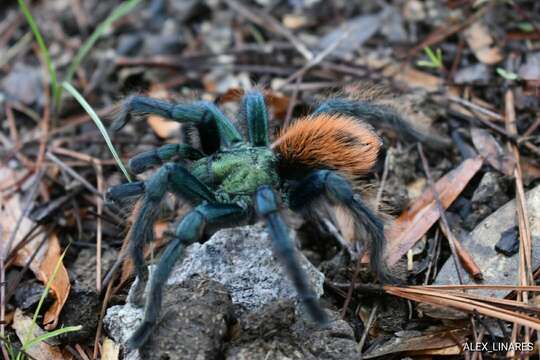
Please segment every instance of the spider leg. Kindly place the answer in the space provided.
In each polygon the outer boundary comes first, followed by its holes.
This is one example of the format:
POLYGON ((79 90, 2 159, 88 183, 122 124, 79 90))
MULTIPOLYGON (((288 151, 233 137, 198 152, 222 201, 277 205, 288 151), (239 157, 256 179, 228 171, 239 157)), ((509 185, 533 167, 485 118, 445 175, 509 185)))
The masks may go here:
POLYGON ((214 194, 185 168, 182 165, 174 163, 168 163, 163 166, 144 183, 145 193, 141 200, 139 208, 135 220, 128 236, 130 237, 129 248, 137 276, 139 280, 133 294, 133 301, 136 305, 141 303, 142 295, 148 275, 148 271, 144 261, 144 244, 153 240, 153 225, 158 215, 160 204, 164 197, 168 191, 172 192, 194 203, 199 203, 203 201, 215 202, 214 194))
POLYGON ((396 110, 391 107, 375 104, 362 100, 353 100, 342 98, 336 98, 322 102, 313 114, 327 113, 334 114, 341 114, 358 118, 366 121, 373 126, 377 128, 383 126, 394 130, 407 141, 416 142, 421 142, 433 148, 443 148, 449 146, 449 142, 445 139, 439 137, 432 134, 425 134, 417 130, 404 119, 396 110))
POLYGON ((347 180, 335 172, 327 170, 319 170, 313 172, 297 184, 291 191, 289 195, 290 208, 294 210, 299 210, 308 205, 312 201, 323 194, 331 199, 330 200, 343 204, 352 211, 356 219, 361 225, 365 232, 364 236, 369 239, 369 244, 371 251, 370 265, 373 271, 382 283, 395 283, 398 281, 390 275, 384 261, 384 249, 386 240, 384 233, 384 224, 362 201, 361 197, 354 193, 350 184, 347 180))
MULTIPOLYGON (((228 147, 236 143, 242 142, 242 138, 240 134, 229 119, 219 110, 215 104, 207 101, 201 101, 188 104, 173 103, 161 100, 143 96, 131 96, 123 102, 120 112, 110 128, 114 131, 118 131, 123 127, 132 119, 132 115, 141 114, 153 114, 168 118, 181 123, 191 123, 198 127, 211 128, 215 127, 217 132, 212 140, 214 143, 219 142, 222 147, 228 147)), ((206 138, 201 134, 201 141, 206 138)), ((213 134, 210 130, 207 135, 213 134)))
POLYGON ((251 91, 244 96, 242 106, 242 111, 248 126, 249 140, 253 146, 267 146, 269 142, 268 135, 268 114, 264 96, 258 91, 251 91))
POLYGON ((317 297, 307 282, 306 277, 296 258, 295 247, 289 236, 288 227, 279 213, 278 202, 276 196, 270 187, 264 186, 258 189, 255 196, 255 205, 258 215, 265 220, 267 228, 273 241, 275 253, 286 269, 295 287, 300 299, 313 319, 319 323, 324 324, 328 322, 327 316, 319 304, 317 297))
POLYGON ((239 206, 232 204, 203 204, 198 206, 187 214, 178 225, 175 236, 167 246, 156 267, 151 276, 149 292, 146 299, 145 310, 143 321, 135 331, 128 341, 128 347, 131 349, 139 348, 145 344, 159 320, 159 316, 162 303, 163 288, 170 274, 177 259, 181 256, 184 249, 189 245, 200 240, 206 225, 219 224, 227 220, 236 220, 245 216, 245 210, 239 206))
POLYGON ((144 182, 140 181, 132 182, 109 187, 105 195, 105 199, 109 202, 113 203, 125 198, 136 196, 143 194, 145 190, 145 186, 144 182))
POLYGON ((160 147, 147 151, 138 154, 129 160, 129 165, 130 169, 133 173, 138 174, 146 170, 150 167, 156 165, 160 165, 165 161, 171 160, 175 156, 179 156, 180 159, 197 160, 205 156, 200 151, 186 144, 167 144, 160 147))

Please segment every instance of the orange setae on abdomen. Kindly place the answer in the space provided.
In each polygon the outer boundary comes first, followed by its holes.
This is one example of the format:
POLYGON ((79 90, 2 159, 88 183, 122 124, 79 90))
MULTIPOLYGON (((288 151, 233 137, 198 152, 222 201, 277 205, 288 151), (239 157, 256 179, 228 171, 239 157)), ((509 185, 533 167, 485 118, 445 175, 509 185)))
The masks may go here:
POLYGON ((318 114, 299 119, 281 132, 273 147, 280 157, 280 162, 286 166, 302 165, 307 168, 316 169, 329 169, 338 171, 349 177, 356 177, 368 173, 376 162, 380 148, 382 144, 379 137, 368 124, 349 116, 333 114, 318 114))

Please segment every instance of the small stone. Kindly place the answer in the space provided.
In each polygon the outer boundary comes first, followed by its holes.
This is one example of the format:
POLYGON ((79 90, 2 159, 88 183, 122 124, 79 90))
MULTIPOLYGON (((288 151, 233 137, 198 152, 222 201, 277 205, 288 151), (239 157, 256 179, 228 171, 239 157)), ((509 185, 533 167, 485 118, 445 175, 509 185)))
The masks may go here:
POLYGON ((82 288, 78 286, 72 287, 67 301, 62 310, 59 321, 60 327, 73 326, 81 325, 82 329, 75 332, 70 332, 60 335, 56 338, 59 342, 64 344, 71 343, 93 344, 94 339, 98 323, 101 306, 100 296, 94 288, 82 288))
MULTIPOLYGON (((171 360, 190 359, 214 359, 219 357, 232 316, 232 304, 225 288, 221 284, 204 277, 196 276, 178 284, 166 285, 164 293, 162 319, 148 343, 139 351, 127 352, 125 359, 133 360, 137 359, 154 360, 167 359, 171 360)), ((109 335, 117 342, 124 344, 142 319, 143 310, 128 304, 123 306, 113 306, 107 312, 104 322, 109 335)))
POLYGON ((480 84, 486 84, 490 79, 490 70, 484 63, 479 63, 474 65, 463 68, 456 72, 454 76, 454 82, 457 84, 469 84, 473 83, 480 84))
MULTIPOLYGON (((26 311, 31 311, 38 303, 42 295, 45 288, 42 284, 35 280, 28 280, 20 283, 16 288, 14 295, 13 302, 16 307, 26 311)), ((50 296, 48 296, 48 297, 50 301, 50 296)))
MULTIPOLYGON (((482 220, 509 200, 507 193, 506 183, 503 177, 498 173, 493 171, 491 172, 487 172, 482 178, 471 199, 471 204, 472 210, 470 215, 465 220, 463 224, 465 228, 469 230, 473 228, 478 222, 482 220), (496 197, 492 195, 496 193, 496 197)), ((484 226, 489 227, 487 221, 484 226)))
POLYGON ((296 316, 294 302, 289 300, 272 303, 255 312, 243 316, 239 321, 241 329, 240 335, 232 340, 225 354, 225 360, 248 360, 308 359, 312 360, 319 359, 338 360, 359 358, 360 354, 357 349, 353 331, 347 322, 340 319, 338 314, 328 311, 331 321, 327 328, 322 328, 306 322, 301 318, 296 316))
MULTIPOLYGON (((462 244, 465 249, 475 260, 483 274, 485 284, 493 285, 518 283, 519 266, 520 258, 516 255, 509 257, 495 252, 495 244, 499 241, 501 234, 507 230, 516 226, 516 201, 512 200, 501 207, 482 222, 464 240, 462 244), (489 222, 490 226, 486 226, 489 222)), ((532 240, 531 268, 537 268, 540 263, 540 219, 540 185, 525 193, 532 240)), ((452 258, 449 258, 439 272, 435 285, 452 284, 459 283, 452 258)), ((483 289, 477 291, 476 294, 486 296, 504 297, 508 292, 504 290, 483 289)), ((476 282, 466 272, 462 272, 463 276, 463 284, 473 284, 476 282)), ((492 193, 493 198, 498 197, 499 193, 492 193)))
MULTIPOLYGON (((125 356, 127 360, 165 358, 172 359, 217 358, 217 351, 221 348, 228 321, 233 310, 241 316, 260 309, 279 300, 289 300, 293 305, 294 318, 304 319, 302 307, 295 308, 294 304, 297 294, 285 271, 272 251, 272 242, 269 235, 261 224, 221 230, 217 232, 204 244, 197 243, 189 246, 183 259, 179 259, 164 289, 163 319, 162 323, 153 335, 152 339, 139 358, 138 352, 132 351, 125 356), (191 279, 198 274, 206 281, 191 279)), ((144 309, 128 304, 121 306, 113 306, 107 312, 104 322, 110 337, 119 343, 125 343, 142 319, 144 309)), ((323 291, 324 276, 298 250, 297 257, 316 295, 321 296, 323 291)), ((286 351, 288 355, 295 353, 286 351)))
MULTIPOLYGON (((193 244, 186 251, 186 256, 180 261, 168 280, 169 284, 177 283, 185 280, 194 274, 203 274, 223 284, 230 293, 234 304, 242 311, 259 309, 264 305, 279 299, 296 299, 296 291, 278 259, 274 257, 272 249, 272 241, 263 226, 256 225, 219 230, 204 244, 193 244)), ((323 292, 324 275, 317 270, 305 257, 301 252, 297 250, 297 258, 317 296, 321 296, 323 292)))
POLYGON ((1 86, 6 92, 8 99, 19 101, 27 105, 32 105, 36 103, 41 105, 43 102, 42 95, 43 97, 43 84, 41 70, 39 67, 33 67, 25 65, 21 63, 15 63, 15 65, 8 75, 4 77, 1 83, 1 86))

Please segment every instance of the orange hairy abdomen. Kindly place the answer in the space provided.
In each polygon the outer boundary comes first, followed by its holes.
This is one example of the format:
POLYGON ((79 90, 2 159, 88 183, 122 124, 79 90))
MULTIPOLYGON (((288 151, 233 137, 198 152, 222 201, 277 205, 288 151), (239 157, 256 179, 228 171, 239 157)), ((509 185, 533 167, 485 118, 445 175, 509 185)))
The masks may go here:
POLYGON ((273 147, 280 156, 281 162, 289 166, 302 166, 315 169, 329 169, 336 170, 348 176, 357 177, 370 171, 377 159, 381 143, 380 139, 370 126, 357 119, 342 115, 319 114, 301 118, 281 132, 273 147))

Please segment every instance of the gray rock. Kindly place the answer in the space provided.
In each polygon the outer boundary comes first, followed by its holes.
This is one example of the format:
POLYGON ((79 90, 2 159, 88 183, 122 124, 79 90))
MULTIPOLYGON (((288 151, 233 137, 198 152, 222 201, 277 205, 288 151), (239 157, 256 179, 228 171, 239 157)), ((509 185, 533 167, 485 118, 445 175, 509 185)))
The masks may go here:
MULTIPOLYGON (((495 285, 504 284, 518 284, 519 255, 510 257, 497 253, 494 247, 499 240, 502 233, 508 229, 516 226, 516 207, 514 199, 503 206, 480 223, 471 233, 469 238, 464 241, 463 245, 482 270, 485 284, 495 285)), ((526 193, 526 201, 532 239, 532 269, 537 268, 540 264, 540 208, 540 185, 526 193)), ((453 262, 451 258, 443 265, 435 284, 459 284, 453 262)), ((486 296, 496 296, 501 297, 506 295, 506 291, 482 290, 474 293, 486 296)), ((473 283, 472 279, 466 272, 462 271, 464 284, 473 283)), ((498 197, 498 193, 492 193, 491 197, 498 197)))
POLYGON ((463 84, 478 83, 483 84, 487 83, 490 79, 490 71, 488 67, 483 63, 479 63, 471 66, 465 67, 457 71, 454 77, 454 82, 457 84, 463 84))
POLYGON ((57 336, 56 340, 63 344, 72 343, 92 344, 94 340, 95 335, 98 324, 101 305, 100 297, 95 288, 82 288, 76 285, 72 287, 68 299, 63 308, 60 316, 59 323, 61 327, 82 325, 82 329, 75 332, 70 332, 57 336))
POLYGON ((42 106, 43 100, 43 88, 42 73, 39 66, 35 67, 22 64, 17 62, 7 76, 5 76, 1 82, 1 87, 7 94, 8 98, 16 100, 28 105, 33 105, 35 102, 42 106))
POLYGON ((327 48, 336 42, 340 42, 332 53, 340 57, 345 57, 350 56, 353 52, 357 50, 378 31, 383 19, 390 14, 388 12, 383 10, 381 13, 373 15, 363 15, 352 18, 336 28, 334 28, 327 33, 320 39, 319 46, 320 49, 325 49, 327 48))
MULTIPOLYGON (((255 225, 219 230, 207 243, 191 245, 187 250, 185 258, 179 263, 169 278, 168 283, 172 284, 181 282, 194 274, 203 274, 223 284, 231 295, 233 303, 238 306, 240 312, 247 310, 252 311, 260 308, 264 305, 279 299, 296 299, 296 292, 285 271, 278 260, 273 255, 270 236, 261 225, 255 225)), ((318 296, 323 294, 324 275, 317 270, 305 257, 301 252, 297 252, 297 257, 312 287, 318 296)))
POLYGON ((334 359, 338 360, 359 358, 360 354, 357 349, 353 331, 347 322, 340 319, 337 313, 329 312, 332 321, 328 327, 321 328, 305 322, 302 318, 296 316, 294 302, 290 300, 276 302, 268 305, 256 312, 243 316, 239 321, 239 335, 233 338, 226 351, 225 360, 249 360, 306 359, 334 359))
MULTIPOLYGON (((173 346, 183 354, 187 353, 184 347, 190 347, 192 356, 187 358, 196 358, 194 344, 217 347, 216 343, 207 339, 196 342, 191 336, 184 335, 192 333, 195 325, 205 327, 196 331, 207 334, 212 333, 218 326, 205 318, 219 314, 224 317, 229 309, 216 307, 211 291, 202 292, 198 290, 197 294, 187 295, 183 285, 197 273, 222 284, 222 291, 212 290, 226 295, 230 294, 237 313, 242 314, 259 310, 266 305, 281 299, 296 300, 296 292, 280 263, 273 255, 271 239, 261 224, 221 230, 217 232, 204 244, 194 244, 187 248, 185 257, 177 262, 177 266, 169 278, 165 291, 164 312, 166 323, 162 326, 165 330, 157 330, 161 335, 153 337, 165 337, 159 344, 149 345, 153 352, 165 355, 164 350, 171 356, 176 353, 171 350, 173 346), (204 307, 199 310, 192 311, 198 304, 204 307)), ((125 343, 142 318, 143 310, 128 304, 120 306, 114 306, 108 309, 104 322, 109 335, 117 342, 125 343)), ((298 252, 298 258, 315 292, 319 297, 323 292, 324 276, 308 261, 302 253, 298 252)), ((126 359, 133 360, 140 359, 135 351, 126 355, 126 359)))
MULTIPOLYGON (((126 354, 125 359, 135 360, 139 359, 152 360, 167 359, 171 360, 182 359, 216 359, 221 352, 232 314, 232 304, 229 296, 223 285, 205 277, 196 276, 179 284, 170 285, 165 288, 162 320, 145 347, 139 351, 132 351, 126 354)), ((128 304, 124 306, 115 306, 110 308, 104 321, 107 331, 114 340, 124 344, 142 317, 142 310, 128 304)))
POLYGON ((485 218, 494 211, 498 209, 503 205, 510 200, 507 194, 507 189, 506 182, 502 175, 494 171, 492 172, 487 172, 482 178, 471 199, 472 212, 464 221, 464 227, 470 230, 480 221, 485 218))
POLYGON ((526 62, 519 67, 518 75, 522 78, 528 80, 538 79, 540 76, 540 52, 536 52, 534 53, 530 53, 526 55, 526 62))

